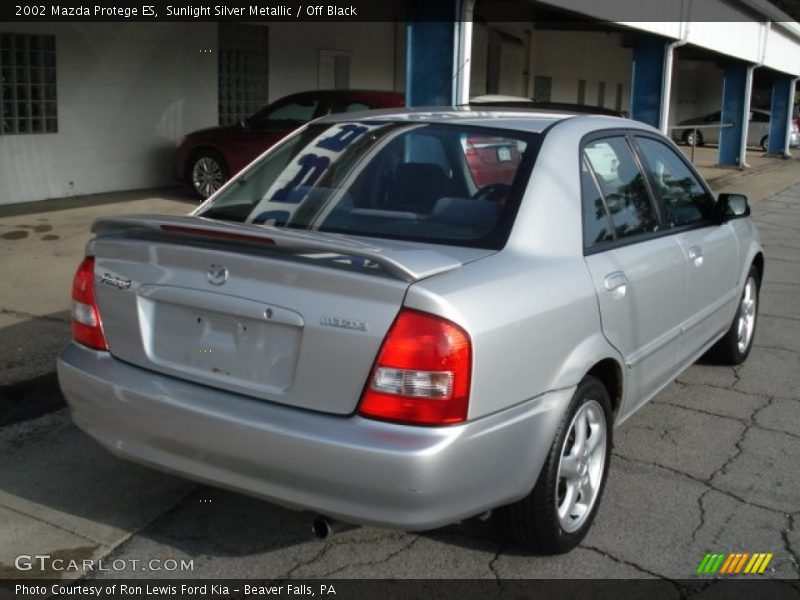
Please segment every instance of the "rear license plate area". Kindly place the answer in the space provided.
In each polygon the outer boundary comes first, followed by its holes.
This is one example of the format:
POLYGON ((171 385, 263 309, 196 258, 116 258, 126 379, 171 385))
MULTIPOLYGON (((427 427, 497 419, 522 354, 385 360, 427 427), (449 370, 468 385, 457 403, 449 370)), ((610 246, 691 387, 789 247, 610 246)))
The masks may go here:
POLYGON ((248 388, 261 387, 284 390, 291 386, 302 331, 299 327, 236 315, 232 315, 159 301, 152 303, 150 313, 152 321, 147 352, 153 362, 177 371, 208 380, 238 384, 248 388))

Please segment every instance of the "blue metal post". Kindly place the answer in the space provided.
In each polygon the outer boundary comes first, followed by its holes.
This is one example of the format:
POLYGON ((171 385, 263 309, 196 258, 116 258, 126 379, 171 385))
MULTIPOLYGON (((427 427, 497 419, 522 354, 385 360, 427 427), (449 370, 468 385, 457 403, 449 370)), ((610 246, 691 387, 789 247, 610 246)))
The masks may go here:
POLYGON ((456 51, 456 28, 460 26, 458 19, 461 4, 460 0, 441 0, 434 2, 423 0, 411 0, 409 4, 411 20, 407 23, 406 74, 406 106, 451 106, 456 102, 454 70, 456 51))
POLYGON ((745 106, 749 106, 749 96, 751 92, 747 83, 748 79, 747 75, 748 67, 745 63, 738 63, 727 67, 724 71, 721 122, 723 126, 720 132, 719 153, 718 159, 720 165, 737 166, 742 164, 743 150, 742 146, 744 129, 748 125, 746 121, 745 106), (727 123, 732 126, 724 127, 727 123))
POLYGON ((663 90, 665 59, 665 53, 669 42, 665 39, 651 36, 642 36, 637 39, 633 49, 630 113, 631 118, 648 124, 656 128, 660 128, 661 108, 663 100, 663 90))
POLYGON ((775 78, 772 89, 770 122, 767 147, 768 154, 784 154, 788 147, 788 135, 791 116, 791 104, 793 79, 788 76, 782 75, 775 78))

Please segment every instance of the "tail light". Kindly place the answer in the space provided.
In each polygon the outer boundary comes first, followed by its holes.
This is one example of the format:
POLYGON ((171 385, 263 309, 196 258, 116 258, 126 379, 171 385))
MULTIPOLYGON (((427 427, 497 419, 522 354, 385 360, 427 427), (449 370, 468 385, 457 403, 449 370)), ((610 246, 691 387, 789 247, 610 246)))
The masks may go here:
POLYGON ((385 338, 361 399, 358 413, 365 417, 416 425, 445 425, 465 421, 467 416, 471 378, 471 340, 464 330, 450 321, 430 314, 408 309, 402 309, 385 338))
POLYGON ((77 269, 73 282, 72 291, 72 311, 71 318, 72 332, 74 340, 84 345, 97 350, 107 350, 107 344, 103 333, 101 320, 95 297, 94 280, 94 257, 86 257, 77 269))

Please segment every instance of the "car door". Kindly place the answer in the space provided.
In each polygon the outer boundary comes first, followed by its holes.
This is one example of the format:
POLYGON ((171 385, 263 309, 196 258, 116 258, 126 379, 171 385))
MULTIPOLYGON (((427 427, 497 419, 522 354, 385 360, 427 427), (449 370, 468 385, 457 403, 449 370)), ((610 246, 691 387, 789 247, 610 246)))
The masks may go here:
POLYGON ((669 225, 684 253, 687 272, 687 290, 682 341, 680 347, 681 362, 692 361, 697 358, 699 352, 728 328, 736 295, 738 243, 730 224, 720 224, 713 196, 680 153, 661 140, 648 136, 636 136, 636 142, 655 193, 661 202, 669 225))
POLYGON ((585 260, 595 286, 604 335, 623 357, 626 369, 625 413, 647 399, 673 376, 677 359, 677 341, 680 335, 685 299, 686 273, 684 252, 674 236, 664 234, 663 218, 650 193, 641 167, 625 134, 589 139, 582 148, 582 174, 585 260))

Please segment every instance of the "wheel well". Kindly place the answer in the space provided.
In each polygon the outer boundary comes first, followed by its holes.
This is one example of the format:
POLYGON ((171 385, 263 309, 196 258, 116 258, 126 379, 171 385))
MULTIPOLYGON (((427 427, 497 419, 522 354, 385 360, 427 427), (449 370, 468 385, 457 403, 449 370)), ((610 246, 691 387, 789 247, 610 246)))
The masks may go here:
POLYGON ((753 266, 757 269, 758 273, 758 285, 759 289, 763 279, 764 271, 764 258, 763 254, 759 252, 755 256, 753 260, 753 266))
POLYGON ((612 414, 616 417, 622 401, 622 375, 621 368, 615 360, 609 358, 596 363, 587 374, 592 376, 601 381, 608 391, 612 406, 612 414))

